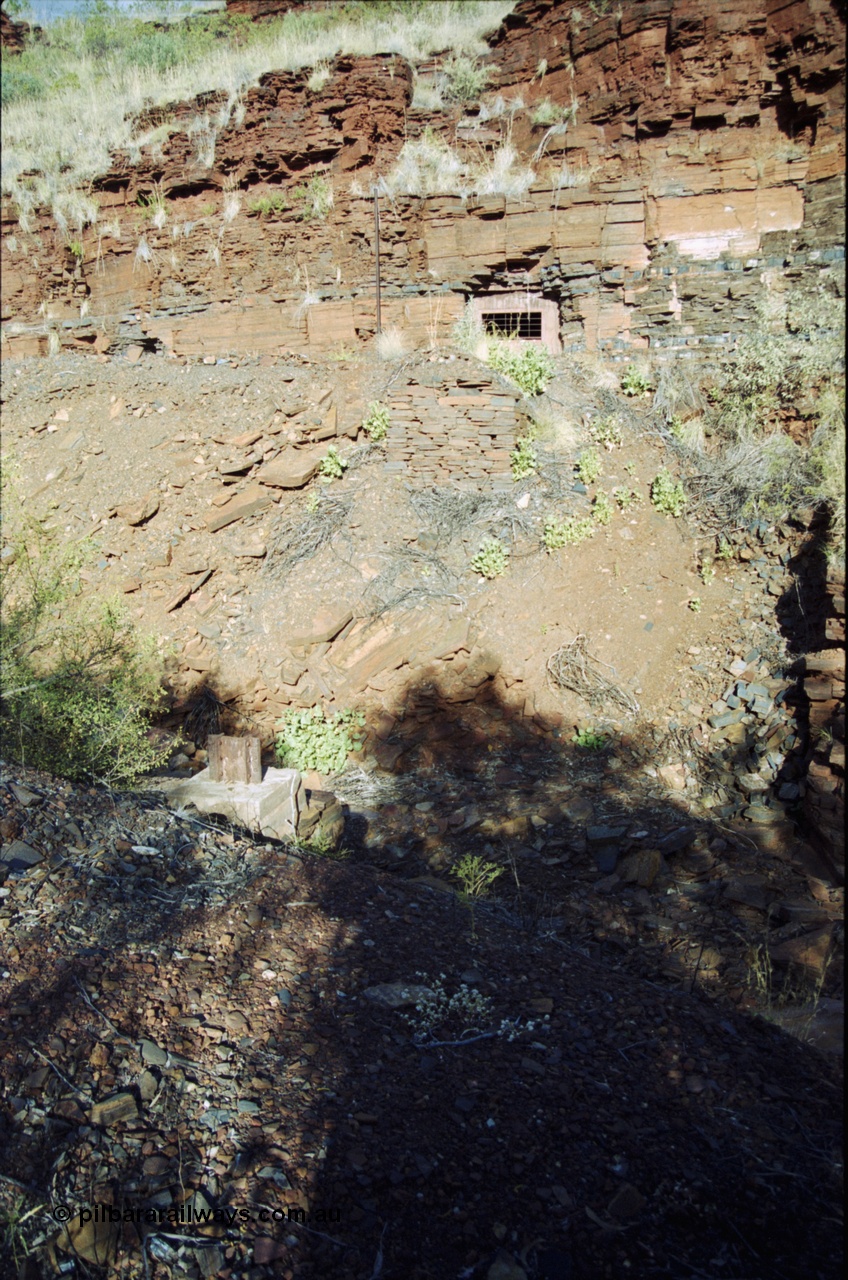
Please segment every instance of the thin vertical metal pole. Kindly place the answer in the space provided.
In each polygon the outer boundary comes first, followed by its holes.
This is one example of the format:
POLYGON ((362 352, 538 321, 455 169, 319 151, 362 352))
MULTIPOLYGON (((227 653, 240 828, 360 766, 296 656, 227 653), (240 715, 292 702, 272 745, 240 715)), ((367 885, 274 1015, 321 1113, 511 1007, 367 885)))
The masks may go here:
POLYGON ((380 261, 380 230, 378 196, 375 187, 374 194, 375 245, 376 267, 376 330, 378 335, 382 332, 381 323, 381 284, 380 261))

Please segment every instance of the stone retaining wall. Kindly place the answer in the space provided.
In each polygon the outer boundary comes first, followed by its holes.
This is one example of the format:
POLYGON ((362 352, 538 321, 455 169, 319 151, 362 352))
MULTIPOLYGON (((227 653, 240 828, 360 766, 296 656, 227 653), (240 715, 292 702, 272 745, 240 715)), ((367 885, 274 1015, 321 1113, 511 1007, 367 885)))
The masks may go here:
POLYGON ((386 440, 388 459, 384 470, 408 476, 417 486, 452 483, 464 488, 512 487, 510 456, 520 432, 519 407, 521 396, 505 382, 482 373, 475 361, 457 361, 449 375, 427 363, 389 396, 391 423, 386 440))
POLYGON ((815 749, 807 771, 804 809, 808 828, 815 842, 828 860, 838 881, 844 882, 845 797, 844 792, 845 750, 845 566, 833 566, 830 571, 826 587, 829 600, 829 616, 826 621, 826 636, 831 646, 805 659, 804 690, 809 700, 809 722, 815 749))

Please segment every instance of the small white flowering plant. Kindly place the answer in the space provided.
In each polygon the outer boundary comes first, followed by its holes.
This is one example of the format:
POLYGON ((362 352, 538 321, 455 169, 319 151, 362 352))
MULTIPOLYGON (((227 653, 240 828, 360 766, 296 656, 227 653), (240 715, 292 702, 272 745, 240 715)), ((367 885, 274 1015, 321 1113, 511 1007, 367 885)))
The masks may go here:
POLYGON ((418 1045, 441 1046, 456 1046, 484 1039, 503 1038, 511 1042, 523 1034, 537 1030, 537 1023, 532 1021, 521 1024, 519 1019, 505 1019, 496 1025, 493 1006, 490 998, 464 982, 451 994, 447 994, 446 975, 441 974, 433 980, 423 973, 416 973, 415 978, 428 989, 418 997, 413 1010, 402 1015, 412 1031, 414 1040, 418 1045))

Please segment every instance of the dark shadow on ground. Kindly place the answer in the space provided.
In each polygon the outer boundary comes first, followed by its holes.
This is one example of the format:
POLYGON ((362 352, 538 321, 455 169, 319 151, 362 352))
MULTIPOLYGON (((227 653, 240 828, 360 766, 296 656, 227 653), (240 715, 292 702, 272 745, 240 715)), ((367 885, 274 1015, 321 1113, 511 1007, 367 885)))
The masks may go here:
POLYGON ((827 551, 829 524, 827 512, 820 512, 815 515, 808 529, 809 537, 802 543, 794 557, 787 562, 792 575, 792 587, 781 596, 777 603, 776 616, 780 632, 786 639, 789 653, 798 656, 811 652, 816 652, 827 646, 825 624, 828 612, 828 598, 826 590, 828 571, 827 551))

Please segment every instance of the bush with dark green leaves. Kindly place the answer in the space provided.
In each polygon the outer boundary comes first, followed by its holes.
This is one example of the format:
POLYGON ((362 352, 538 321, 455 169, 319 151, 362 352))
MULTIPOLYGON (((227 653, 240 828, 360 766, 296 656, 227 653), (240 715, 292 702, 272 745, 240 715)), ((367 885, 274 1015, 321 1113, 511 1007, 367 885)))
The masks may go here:
POLYGON ((128 785, 165 760, 172 749, 157 747, 150 732, 153 719, 164 704, 153 644, 142 642, 117 602, 83 603, 77 574, 86 556, 78 547, 62 549, 37 525, 31 524, 15 540, 5 543, 0 578, 0 732, 6 757, 72 780, 96 780, 119 786, 128 785))

